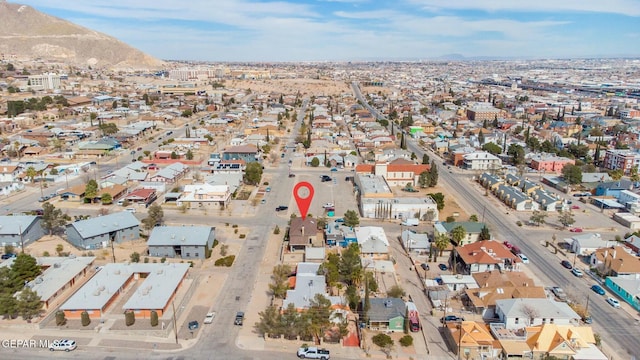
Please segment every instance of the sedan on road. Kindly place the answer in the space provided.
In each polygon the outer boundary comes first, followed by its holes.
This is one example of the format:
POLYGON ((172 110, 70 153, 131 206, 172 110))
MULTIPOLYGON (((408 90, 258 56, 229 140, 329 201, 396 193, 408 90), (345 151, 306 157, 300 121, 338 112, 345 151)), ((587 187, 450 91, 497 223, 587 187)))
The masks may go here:
POLYGON ((275 208, 276 213, 277 212, 282 211, 284 211, 288 209, 288 206, 281 205, 275 208))
POLYGON ((620 308, 620 304, 618 300, 611 297, 610 297, 606 300, 612 307, 616 308, 620 308))
POLYGON ((440 270, 444 271, 448 270, 448 269, 447 265, 443 264, 439 264, 438 266, 440 270))
POLYGON ((572 271, 571 271, 574 276, 579 277, 583 277, 583 273, 580 269, 576 268, 573 268, 572 271))
POLYGON ((591 288, 591 290, 600 295, 605 295, 605 291, 601 286, 597 285, 592 285, 591 288))
POLYGON ((571 227, 570 232, 580 233, 583 232, 583 229, 581 228, 572 228, 571 227))
POLYGON ((567 260, 563 260, 561 263, 561 265, 567 269, 571 269, 573 268, 571 263, 567 260))

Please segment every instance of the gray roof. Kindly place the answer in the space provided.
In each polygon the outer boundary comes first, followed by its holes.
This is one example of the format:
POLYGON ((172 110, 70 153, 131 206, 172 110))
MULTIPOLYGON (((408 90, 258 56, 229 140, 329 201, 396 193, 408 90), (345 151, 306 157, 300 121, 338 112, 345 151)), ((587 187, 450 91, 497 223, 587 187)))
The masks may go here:
POLYGON ((449 222, 441 223, 444 228, 446 229, 447 233, 452 231, 455 227, 461 226, 464 228, 467 234, 472 234, 476 233, 479 234, 486 225, 485 223, 481 222, 474 222, 469 221, 465 222, 449 222))
POLYGON ((32 281, 26 285, 37 293, 43 301, 49 300, 51 298, 76 276, 93 263, 96 257, 41 257, 37 259, 38 265, 48 267, 42 274, 32 281))
POLYGON ((579 319, 580 317, 575 311, 571 309, 567 303, 563 302, 559 302, 544 298, 519 298, 515 299, 508 299, 496 300, 496 308, 500 308, 507 318, 528 318, 531 316, 526 313, 526 307, 534 310, 536 314, 536 318, 572 319, 579 319))
POLYGON ((210 233, 215 230, 213 227, 203 226, 158 226, 153 229, 149 237, 147 244, 149 246, 206 246, 210 233))
POLYGON ((518 188, 506 185, 500 185, 499 190, 504 191, 504 198, 509 200, 512 205, 521 203, 525 201, 530 200, 530 197, 528 196, 519 189, 518 188))
POLYGON ((18 235, 22 232, 23 234, 29 226, 40 217, 36 216, 26 215, 20 215, 18 216, 0 216, 0 235, 18 235))
POLYGON ((549 206, 547 205, 553 204, 559 201, 560 199, 553 194, 546 191, 542 189, 536 189, 535 191, 534 189, 532 196, 535 201, 544 206, 549 206))
POLYGON ((127 280, 137 273, 147 274, 146 279, 141 283, 136 292, 125 304, 124 309, 162 309, 173 295, 176 288, 184 277, 190 266, 188 263, 167 263, 158 264, 124 263, 107 264, 88 281, 61 306, 61 310, 101 309, 116 295, 127 280))
POLYGON ((154 173, 153 177, 160 176, 158 177, 163 177, 169 179, 174 179, 184 171, 186 167, 185 165, 179 162, 176 162, 160 170, 155 174, 154 173))
POLYGON ((141 225, 139 221, 132 213, 126 211, 95 217, 90 219, 74 222, 67 225, 67 227, 74 227, 83 238, 90 238, 107 233, 141 225))
POLYGON ((401 235, 402 240, 405 248, 410 249, 429 249, 430 247, 429 236, 426 234, 413 233, 415 232, 408 230, 404 230, 401 235))
POLYGON ((310 300, 314 299, 316 294, 321 294, 330 300, 332 304, 342 304, 342 299, 337 296, 329 296, 326 292, 325 275, 316 275, 320 266, 320 263, 310 263, 302 262, 297 265, 295 289, 287 291, 286 297, 283 303, 283 307, 287 307, 289 303, 293 303, 297 309, 308 308, 310 305, 310 300))
POLYGON ((406 306, 405 302, 401 299, 397 298, 370 298, 370 309, 368 313, 370 321, 378 322, 385 321, 398 317, 404 317, 406 312, 406 306))

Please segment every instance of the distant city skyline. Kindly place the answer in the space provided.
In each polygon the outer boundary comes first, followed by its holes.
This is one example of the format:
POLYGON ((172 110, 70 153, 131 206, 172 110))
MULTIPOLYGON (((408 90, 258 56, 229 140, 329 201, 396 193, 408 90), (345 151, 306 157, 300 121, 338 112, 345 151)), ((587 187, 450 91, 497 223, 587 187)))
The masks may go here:
POLYGON ((85 0, 81 1, 41 0, 24 0, 14 2, 31 6, 43 12, 114 37, 157 58, 169 60, 275 62, 298 61, 428 60, 456 54, 466 58, 510 58, 517 59, 640 56, 637 45, 640 40, 640 0, 539 0, 535 1, 509 0, 320 0, 196 0, 188 1, 162 0, 85 0))

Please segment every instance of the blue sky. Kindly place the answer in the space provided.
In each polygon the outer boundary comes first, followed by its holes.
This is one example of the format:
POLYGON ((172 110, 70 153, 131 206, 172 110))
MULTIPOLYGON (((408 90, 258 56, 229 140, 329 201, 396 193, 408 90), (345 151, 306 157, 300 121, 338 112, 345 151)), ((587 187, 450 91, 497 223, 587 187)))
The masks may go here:
POLYGON ((18 2, 86 27, 111 35, 157 58, 182 60, 235 61, 314 61, 403 60, 430 59, 450 54, 460 54, 466 57, 552 58, 640 56, 640 0, 326 0, 61 0, 24 0, 18 2))

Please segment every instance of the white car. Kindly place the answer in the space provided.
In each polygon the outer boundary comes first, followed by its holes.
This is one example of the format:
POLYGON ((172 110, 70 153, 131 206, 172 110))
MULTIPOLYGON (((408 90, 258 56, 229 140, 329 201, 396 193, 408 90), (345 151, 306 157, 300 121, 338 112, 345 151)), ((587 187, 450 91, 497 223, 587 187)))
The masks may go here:
POLYGON ((573 275, 577 277, 583 277, 583 272, 579 269, 574 267, 571 272, 572 272, 573 275))
POLYGON ((611 297, 610 297, 606 300, 612 307, 616 308, 620 308, 620 304, 618 300, 611 297))
POLYGON ((334 207, 334 204, 332 203, 327 203, 323 205, 323 208, 330 208, 334 207))
POLYGON ((207 313, 203 322, 205 324, 211 324, 216 315, 216 312, 209 312, 211 313, 207 313))
POLYGON ((524 254, 520 253, 519 255, 518 253, 518 257, 521 259, 522 263, 527 264, 529 263, 529 259, 524 254))
POLYGON ((68 340, 64 339, 66 340, 54 340, 49 346, 49 350, 51 351, 60 350, 68 352, 76 349, 77 346, 75 341, 73 340, 68 340))

